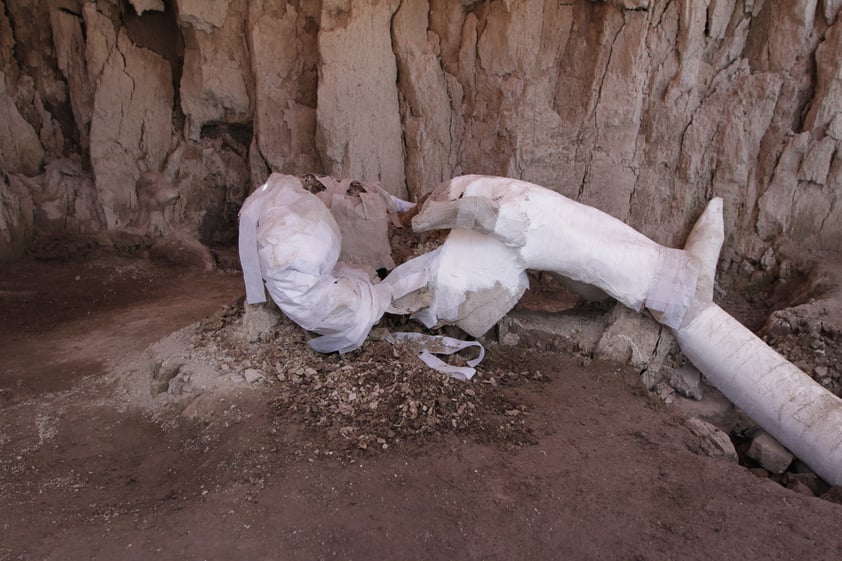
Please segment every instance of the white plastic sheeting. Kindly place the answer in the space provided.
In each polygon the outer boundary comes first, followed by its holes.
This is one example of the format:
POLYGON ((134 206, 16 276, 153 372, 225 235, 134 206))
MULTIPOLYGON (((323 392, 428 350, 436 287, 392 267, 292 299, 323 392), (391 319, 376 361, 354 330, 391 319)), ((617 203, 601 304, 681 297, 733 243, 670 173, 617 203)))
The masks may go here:
POLYGON ((445 336, 437 336, 414 332, 397 332, 389 335, 386 340, 394 344, 407 343, 411 344, 417 348, 419 359, 432 369, 449 375, 454 378, 467 381, 471 379, 476 373, 476 367, 483 359, 485 355, 485 350, 481 343, 474 341, 465 341, 445 336), (437 355, 449 356, 468 348, 478 348, 478 354, 475 358, 465 361, 466 366, 451 365, 440 359, 437 355))
POLYGON ((365 271, 351 267, 340 261, 341 239, 339 227, 330 211, 319 198, 304 189, 300 180, 292 176, 275 174, 246 200, 241 210, 239 248, 245 283, 248 303, 265 302, 263 283, 272 299, 286 315, 300 326, 322 336, 309 341, 310 347, 319 352, 348 352, 361 346, 373 325, 378 322, 391 302, 391 291, 387 285, 375 285, 365 271))
MULTIPOLYGON (((404 309, 399 298, 413 292, 429 295, 431 279, 439 267, 441 253, 437 250, 418 257, 398 267, 382 282, 376 284, 370 274, 375 267, 393 265, 389 252, 379 243, 386 239, 385 220, 389 206, 408 211, 412 204, 390 197, 374 186, 366 185, 371 193, 356 193, 356 197, 344 196, 351 182, 319 178, 326 190, 315 194, 308 192, 298 177, 274 174, 244 202, 240 215, 239 251, 249 305, 264 302, 267 292, 285 315, 305 329, 322 335, 307 342, 318 352, 348 352, 361 346, 374 324, 378 322, 387 309, 393 313, 408 313, 418 307, 404 309), (341 257, 357 262, 362 268, 349 266, 341 257)), ((417 333, 393 333, 389 339, 393 343, 410 342, 419 349, 419 359, 432 368, 458 379, 469 380, 486 352, 480 343, 417 333), (447 355, 472 347, 479 348, 478 356, 460 367, 448 364, 436 355, 447 355)), ((445 298, 453 293, 454 287, 449 286, 440 292, 445 298)))
POLYGON ((429 310, 445 322, 482 311, 486 330, 496 323, 516 302, 525 287, 519 276, 527 269, 553 272, 578 282, 595 286, 636 311, 646 306, 666 325, 678 328, 693 299, 698 273, 695 263, 686 252, 661 246, 622 222, 596 209, 576 202, 538 185, 509 178, 469 175, 455 178, 439 187, 412 222, 416 231, 456 227, 451 236, 459 237, 442 248, 442 260, 435 283, 440 291, 454 283, 453 296, 429 310), (490 305, 487 298, 473 299, 476 293, 496 293, 507 296, 497 305, 490 305), (482 267, 489 275, 466 279, 476 266, 482 267), (472 230, 474 235, 465 237, 464 230, 472 230))
POLYGON ((429 268, 428 290, 428 302, 411 316, 430 328, 442 325, 456 325, 472 336, 481 337, 503 317, 517 302, 528 287, 528 279, 524 268, 520 265, 516 250, 506 246, 495 239, 477 232, 456 229, 451 232, 442 246, 437 250, 436 259, 429 268))

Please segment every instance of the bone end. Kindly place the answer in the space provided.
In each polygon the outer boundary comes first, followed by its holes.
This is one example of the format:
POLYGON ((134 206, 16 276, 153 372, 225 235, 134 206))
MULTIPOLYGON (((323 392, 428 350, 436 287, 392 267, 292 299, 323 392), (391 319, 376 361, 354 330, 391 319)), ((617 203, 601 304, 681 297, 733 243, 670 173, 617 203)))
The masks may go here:
POLYGON ((715 276, 719 256, 724 240, 723 200, 719 196, 711 200, 689 234, 684 248, 697 263, 699 270, 699 277, 696 294, 697 300, 708 302, 712 301, 715 276))

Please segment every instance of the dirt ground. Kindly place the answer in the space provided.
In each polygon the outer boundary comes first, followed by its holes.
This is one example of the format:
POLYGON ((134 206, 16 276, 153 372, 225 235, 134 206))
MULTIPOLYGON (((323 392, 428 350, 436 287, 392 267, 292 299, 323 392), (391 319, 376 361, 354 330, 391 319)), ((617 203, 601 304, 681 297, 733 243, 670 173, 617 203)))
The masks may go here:
MULTIPOLYGON (((628 560, 707 559, 842 559, 842 505, 792 492, 737 465, 698 454, 698 444, 679 418, 643 390, 635 372, 597 361, 584 366, 572 357, 492 346, 473 382, 447 385, 448 400, 471 394, 480 410, 475 421, 378 446, 337 448, 335 426, 308 422, 282 384, 243 384, 215 398, 215 417, 156 414, 126 393, 126 377, 138 375, 115 367, 141 357, 149 345, 172 332, 236 306, 243 293, 238 273, 198 272, 114 256, 86 257, 65 261, 26 261, 0 269, 0 560, 252 559, 257 560, 376 559, 605 559, 628 560), (499 384, 491 373, 518 373, 499 384)), ((323 358, 301 350, 301 368, 319 372, 351 366, 365 354, 323 358)), ((262 343, 279 346, 301 345, 293 338, 262 343)), ((377 352, 379 342, 371 341, 365 352, 377 352)))

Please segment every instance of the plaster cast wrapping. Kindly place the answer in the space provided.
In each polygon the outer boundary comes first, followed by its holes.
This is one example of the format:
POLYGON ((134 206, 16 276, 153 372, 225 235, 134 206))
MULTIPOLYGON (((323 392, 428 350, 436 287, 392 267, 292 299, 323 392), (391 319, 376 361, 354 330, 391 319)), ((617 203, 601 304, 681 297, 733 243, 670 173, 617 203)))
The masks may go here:
MULTIPOLYGON (((481 262, 491 273, 488 277, 471 280, 438 276, 436 309, 457 310, 463 318, 481 310, 487 322, 509 310, 505 301, 473 302, 465 288, 492 287, 496 281, 528 268, 554 272, 576 281, 594 285, 638 312, 646 304, 661 323, 673 328, 684 353, 716 387, 831 484, 842 485, 842 399, 831 394, 711 301, 719 252, 724 239, 722 199, 712 199, 691 232, 684 251, 662 247, 616 219, 537 186, 511 179, 470 176, 457 178, 439 188, 435 195, 439 200, 425 208, 412 222, 418 230, 470 225, 474 238, 442 247, 442 263, 452 254, 458 255, 467 270, 481 262), (485 198, 493 203, 477 205, 476 198, 485 198), (482 251, 469 252, 472 245, 482 251)), ((460 229, 451 234, 458 242, 460 229)))
POLYGON ((686 251, 668 248, 661 248, 655 274, 645 298, 645 305, 661 323, 675 329, 679 328, 685 315, 692 303, 695 291, 688 288, 696 287, 698 272, 696 264, 686 251))
POLYGON ((414 312, 413 317, 430 328, 445 324, 456 325, 471 335, 481 337, 502 318, 517 302, 528 287, 528 279, 515 250, 506 246, 495 239, 474 231, 457 229, 451 232, 430 267, 427 285, 428 297, 424 306, 414 312))
POLYGON ((338 225, 328 209, 318 198, 304 189, 296 177, 273 174, 268 181, 246 200, 241 211, 240 234, 240 253, 249 304, 265 301, 261 277, 271 298, 287 316, 303 328, 322 335, 308 342, 313 349, 320 352, 348 352, 361 346, 371 328, 382 316, 391 301, 391 292, 388 285, 373 285, 367 273, 340 262, 341 238, 338 225))
POLYGON ((774 350, 717 305, 710 303, 694 316, 687 325, 676 332, 676 337, 685 355, 721 392, 829 483, 842 486, 842 399, 829 392, 774 350))
MULTIPOLYGON (((638 312, 646 305, 659 315, 659 321, 678 328, 692 301, 696 288, 698 272, 685 252, 661 246, 622 222, 596 209, 576 202, 540 186, 511 178, 470 175, 458 177, 440 186, 433 194, 432 199, 413 220, 413 228, 421 231, 436 228, 469 228, 484 238, 475 237, 462 243, 444 244, 442 260, 447 260, 450 251, 456 252, 472 266, 479 264, 503 278, 510 279, 526 269, 554 272, 572 280, 597 287, 638 312), (470 246, 481 247, 482 257, 469 258, 470 246)), ((454 279, 464 289, 473 289, 479 284, 484 291, 495 285, 492 281, 454 279)), ((502 307, 508 300, 502 300, 494 311, 498 321, 510 308, 502 307)), ((515 294, 513 284, 504 282, 508 294, 515 294)), ((483 302, 487 316, 493 311, 483 302)), ((456 309, 457 303, 449 303, 447 309, 456 309)))

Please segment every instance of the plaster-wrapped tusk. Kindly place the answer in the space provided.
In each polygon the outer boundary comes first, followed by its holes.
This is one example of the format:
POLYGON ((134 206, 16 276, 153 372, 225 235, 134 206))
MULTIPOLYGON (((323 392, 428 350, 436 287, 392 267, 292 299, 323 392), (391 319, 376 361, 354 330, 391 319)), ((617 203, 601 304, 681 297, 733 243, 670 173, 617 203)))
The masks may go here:
POLYGON ((695 302, 675 335, 685 355, 721 392, 829 483, 842 486, 842 400, 822 387, 802 371, 770 347, 712 301, 715 270, 724 236, 721 199, 713 199, 689 235, 685 248, 697 263, 700 273, 695 302))
POLYGON ((694 227, 683 250, 662 247, 625 224, 597 210, 575 202, 539 186, 508 178, 466 176, 453 179, 436 190, 432 201, 412 220, 415 229, 444 228, 472 228, 474 232, 454 230, 441 250, 441 263, 433 282, 434 294, 449 293, 449 300, 434 302, 426 313, 446 318, 448 313, 460 317, 483 314, 480 325, 486 329, 510 309, 508 301, 482 302, 478 307, 465 290, 486 290, 528 268, 557 273, 576 281, 595 286, 638 312, 644 305, 663 323, 673 329, 684 353, 721 392, 831 484, 842 485, 842 399, 831 394, 712 302, 716 265, 724 237, 721 199, 713 199, 694 227), (464 279, 478 263, 488 273, 472 280, 464 279), (488 199, 488 204, 477 203, 476 198, 488 199))
MULTIPOLYGON (((498 260, 491 255, 469 260, 472 265, 482 263, 487 268, 507 273, 517 268, 551 271, 583 284, 595 286, 638 312, 645 306, 657 314, 665 325, 678 327, 693 300, 698 273, 694 262, 686 252, 661 246, 622 222, 592 207, 580 204, 552 191, 530 183, 508 178, 470 175, 455 178, 439 187, 418 215, 413 218, 413 229, 420 230, 435 228, 467 228, 489 236, 512 251, 497 250, 498 260), (478 203, 476 199, 487 199, 487 204, 478 203)), ((447 259, 448 250, 445 246, 442 259, 447 259)), ((493 244, 482 242, 485 251, 493 244)), ((475 238, 469 242, 474 245, 479 243, 475 238)), ((501 318, 508 308, 498 313, 501 318)), ((458 244, 451 244, 456 252, 458 244)))
POLYGON ((686 325, 676 332, 676 337, 685 355, 724 395, 828 482, 834 485, 842 485, 842 400, 825 389, 774 350, 717 305, 709 303, 696 312, 686 325))
POLYGON ((695 301, 712 302, 716 269, 722 245, 724 240, 723 202, 721 198, 717 197, 710 200, 702 214, 697 220, 687 238, 684 249, 692 258, 697 265, 699 276, 695 297, 695 301))

